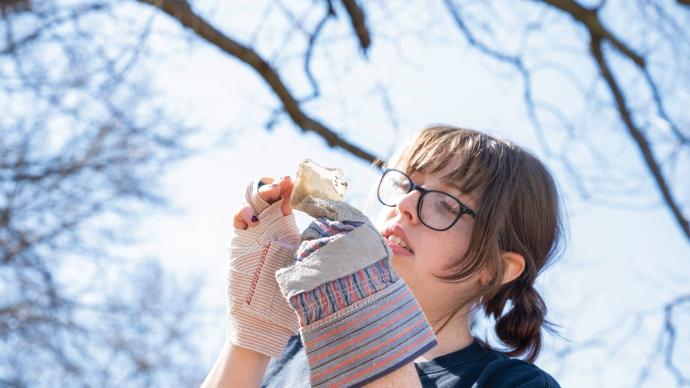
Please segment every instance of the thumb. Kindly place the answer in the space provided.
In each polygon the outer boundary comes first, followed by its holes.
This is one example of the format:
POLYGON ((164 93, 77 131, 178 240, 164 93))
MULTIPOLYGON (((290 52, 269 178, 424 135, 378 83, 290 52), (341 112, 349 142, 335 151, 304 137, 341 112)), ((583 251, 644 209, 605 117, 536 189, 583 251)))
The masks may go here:
POLYGON ((293 186, 293 184, 290 177, 286 175, 280 183, 282 194, 282 200, 281 209, 284 216, 292 214, 292 208, 290 204, 290 200, 293 186))

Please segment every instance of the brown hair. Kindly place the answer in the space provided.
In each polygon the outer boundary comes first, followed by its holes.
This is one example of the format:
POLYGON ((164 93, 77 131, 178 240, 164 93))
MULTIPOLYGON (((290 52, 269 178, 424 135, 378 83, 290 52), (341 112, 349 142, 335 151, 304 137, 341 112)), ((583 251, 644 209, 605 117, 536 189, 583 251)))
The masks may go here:
POLYGON ((445 281, 459 281, 471 277, 484 267, 492 273, 491 281, 459 304, 450 317, 470 303, 479 302, 486 315, 496 319, 495 331, 499 339, 511 349, 506 352, 509 356, 522 356, 532 363, 539 354, 542 342, 542 327, 553 331, 552 324, 545 319, 547 308, 542 298, 533 286, 537 275, 561 252, 563 232, 558 193, 555 182, 548 170, 535 156, 514 144, 477 131, 442 125, 423 128, 409 145, 401 150, 390 164, 408 173, 419 172, 436 174, 449 171, 442 179, 458 187, 464 193, 475 196, 478 206, 468 249, 464 257, 445 269, 449 272, 436 276, 445 281), (516 252, 525 258, 525 268, 521 275, 511 282, 501 285, 504 269, 500 254, 505 251, 516 252), (512 306, 510 310, 503 314, 509 300, 512 306))

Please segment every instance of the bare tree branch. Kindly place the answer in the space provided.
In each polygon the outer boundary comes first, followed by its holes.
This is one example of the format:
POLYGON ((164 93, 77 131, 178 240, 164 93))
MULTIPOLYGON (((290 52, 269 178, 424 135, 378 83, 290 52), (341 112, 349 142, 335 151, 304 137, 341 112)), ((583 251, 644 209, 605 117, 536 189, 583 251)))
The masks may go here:
MULTIPOLYGON (((602 42, 607 42, 624 57, 630 60, 641 73, 650 91, 659 116, 666 122, 681 146, 690 143, 688 138, 669 115, 666 109, 660 92, 647 66, 645 59, 615 34, 605 27, 599 18, 598 11, 607 3, 601 2, 597 8, 587 8, 572 0, 541 0, 539 1, 568 14, 588 31, 591 42, 595 42, 598 52, 590 44, 590 52, 613 97, 616 108, 633 141, 641 152, 642 157, 662 195, 663 201, 670 210, 684 234, 690 241, 690 226, 677 198, 673 195, 670 185, 662 169, 661 162, 655 157, 652 145, 640 127, 635 123, 621 87, 616 81, 602 50, 602 42)), ((484 54, 500 62, 510 65, 519 73, 523 83, 524 97, 529 116, 544 150, 549 154, 550 152, 542 126, 536 111, 538 105, 534 99, 532 88, 531 73, 521 55, 508 53, 490 46, 479 40, 473 33, 463 19, 458 6, 451 0, 444 0, 447 9, 459 30, 462 32, 468 43, 484 54)), ((562 161, 570 174, 579 179, 566 157, 562 161)))
POLYGON ((338 147, 350 153, 354 156, 377 166, 382 166, 382 162, 377 156, 361 147, 345 139, 334 131, 315 119, 306 114, 302 109, 298 101, 291 93, 276 71, 255 51, 224 34, 198 15, 191 9, 186 1, 176 0, 139 0, 160 9, 177 20, 184 26, 192 30, 199 36, 220 49, 252 67, 266 82, 280 100, 285 111, 295 124, 305 132, 311 131, 322 137, 330 147, 338 147))
MULTIPOLYGON (((654 153, 650 142, 640 128, 635 124, 621 87, 617 82, 603 51, 601 42, 606 41, 641 69, 657 103, 659 112, 668 121, 672 123, 661 103, 658 91, 646 67, 644 59, 625 44, 611 32, 603 26, 598 17, 598 10, 585 8, 573 0, 541 0, 541 1, 569 14, 586 28, 590 36, 590 51, 611 93, 620 116, 631 137, 641 153, 646 166, 652 175, 662 195, 664 201, 670 210, 687 239, 690 241, 690 224, 673 193, 668 182, 654 153)), ((680 137, 682 142, 688 142, 678 128, 672 125, 675 134, 680 137)))
POLYGON ((364 54, 366 54, 371 42, 370 34, 367 26, 363 9, 357 4, 356 0, 342 0, 344 6, 350 18, 353 29, 360 42, 360 46, 364 54))
MULTIPOLYGON (((470 45, 494 60, 512 67, 517 71, 522 82, 523 92, 523 99, 525 103, 529 119, 534 129, 542 149, 548 157, 554 157, 553 152, 547 143, 547 135, 538 114, 539 109, 547 111, 558 119, 568 132, 568 136, 572 139, 574 135, 571 124, 565 123, 564 114, 556 107, 548 103, 535 101, 533 86, 532 69, 528 68, 523 57, 518 54, 509 54, 488 45, 480 40, 472 31, 464 20, 464 16, 452 0, 444 0, 447 9, 456 25, 470 45)), ((589 192, 585 187, 584 180, 568 157, 562 152, 559 160, 567 172, 576 183, 576 188, 584 199, 589 197, 589 192)), ((566 69, 556 69, 567 76, 571 77, 566 69)), ((593 147, 589 147, 592 153, 597 154, 593 147)))
POLYGON ((654 363, 659 356, 663 354, 663 360, 665 368, 669 371, 675 380, 678 387, 683 387, 690 384, 690 378, 686 377, 674 360, 676 351, 679 344, 678 331, 679 328, 674 319, 674 313, 679 312, 684 308, 686 313, 690 311, 690 294, 683 294, 676 297, 663 305, 663 316, 661 328, 657 337, 656 343, 650 354, 648 359, 639 373, 635 386, 640 386, 647 381, 652 370, 654 363))
POLYGON ((664 308, 664 327, 663 332, 667 338, 666 345, 664 351, 664 359, 666 366, 673 374, 679 386, 690 384, 690 379, 685 377, 680 369, 676 365, 674 361, 674 356, 677 343, 677 331, 673 316, 674 310, 678 309, 685 304, 690 304, 690 295, 681 295, 665 305, 664 308))
MULTIPOLYGON (((569 14, 575 19, 586 27, 592 35, 600 39, 606 40, 611 43, 614 47, 639 66, 645 67, 645 59, 637 53, 603 25, 599 19, 598 14, 598 8, 591 9, 583 6, 573 0, 539 0, 569 14)), ((600 7, 604 5, 603 2, 600 7)))
POLYGON ((26 12, 31 10, 31 2, 28 0, 0 0, 0 15, 4 15, 12 12, 17 13, 22 12, 26 12))
POLYGON ((167 386, 171 380, 189 386, 197 382, 201 369, 195 360, 180 360, 199 351, 187 345, 191 331, 184 321, 190 318, 196 292, 186 278, 184 287, 164 281, 162 267, 133 265, 125 272, 126 260, 115 261, 111 248, 128 240, 130 230, 117 229, 120 223, 133 223, 135 206, 162 204, 155 185, 164 166, 186 154, 183 144, 189 131, 181 119, 172 124, 157 104, 151 101, 146 85, 138 77, 138 66, 145 55, 153 12, 133 16, 138 23, 129 23, 131 13, 117 15, 117 5, 95 1, 73 3, 32 2, 33 8, 21 13, 2 9, 0 59, 0 215, 0 325, 0 385, 25 386, 45 386, 59 380, 64 385, 96 386, 106 381, 117 386, 167 386), (98 311, 85 306, 86 302, 98 304, 98 311), (115 29, 125 32, 112 40, 115 29), (141 283, 133 281, 137 276, 145 276, 141 283), (113 303, 126 306, 121 309, 114 308, 113 303), (89 277, 101 270, 100 276, 89 277))
POLYGON ((661 117, 669 123, 673 132, 681 142, 685 143, 690 142, 689 138, 683 134, 666 112, 661 95, 650 73, 644 58, 627 45, 622 42, 616 35, 603 25, 598 16, 598 11, 603 4, 596 8, 590 9, 582 6, 573 0, 542 0, 546 3, 569 14, 578 22, 584 25, 590 34, 610 43, 615 48, 625 57, 632 61, 639 69, 643 73, 645 80, 650 88, 657 108, 661 117))
POLYGON ((620 87, 613 75, 603 52, 600 38, 593 36, 591 38, 591 48, 592 54, 596 60, 600 70, 609 87, 622 120, 639 149, 647 166, 655 180, 662 194, 663 198, 685 235, 690 241, 690 224, 684 215, 671 192, 670 187, 651 148, 650 142, 634 122, 620 87))
POLYGON ((309 36, 307 49, 305 53, 304 62, 304 70, 311 85, 313 90, 313 94, 302 101, 308 101, 317 98, 320 94, 320 90, 311 68, 312 59, 315 45, 319 36, 328 20, 335 16, 335 11, 330 0, 327 3, 326 11, 314 30, 309 36))

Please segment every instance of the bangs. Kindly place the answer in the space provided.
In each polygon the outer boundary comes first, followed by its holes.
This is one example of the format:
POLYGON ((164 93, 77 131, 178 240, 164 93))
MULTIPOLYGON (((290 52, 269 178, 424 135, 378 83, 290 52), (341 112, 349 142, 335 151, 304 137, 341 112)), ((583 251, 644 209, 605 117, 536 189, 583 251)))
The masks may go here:
POLYGON ((466 194, 475 194, 479 198, 486 187, 499 173, 498 169, 501 164, 499 160, 502 154, 501 143, 487 135, 475 131, 457 128, 439 127, 431 127, 425 129, 400 153, 393 158, 391 166, 410 174, 417 172, 439 175, 442 181, 466 194))

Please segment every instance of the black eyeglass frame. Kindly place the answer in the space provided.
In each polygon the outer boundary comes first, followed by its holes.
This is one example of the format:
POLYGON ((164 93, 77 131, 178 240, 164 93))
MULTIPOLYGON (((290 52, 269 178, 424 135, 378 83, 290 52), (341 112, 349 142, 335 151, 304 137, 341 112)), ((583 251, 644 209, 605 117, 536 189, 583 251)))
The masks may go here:
POLYGON ((417 215, 420 221, 426 226, 435 231, 445 231, 453 227, 462 216, 462 215, 467 214, 476 219, 476 212, 471 209, 454 196, 443 191, 426 189, 418 185, 412 180, 410 176, 399 170, 390 168, 384 168, 377 189, 377 197, 380 203, 385 206, 394 207, 398 204, 390 205, 382 201, 380 193, 381 189, 381 185, 386 174, 391 171, 394 171, 401 174, 407 178, 409 182, 409 190, 404 195, 408 194, 414 190, 418 190, 421 194, 418 200, 417 207, 417 215), (433 192, 443 194, 451 198, 459 204, 460 212, 449 226, 443 229, 434 228, 426 223, 421 216, 421 209, 425 195, 433 192))

